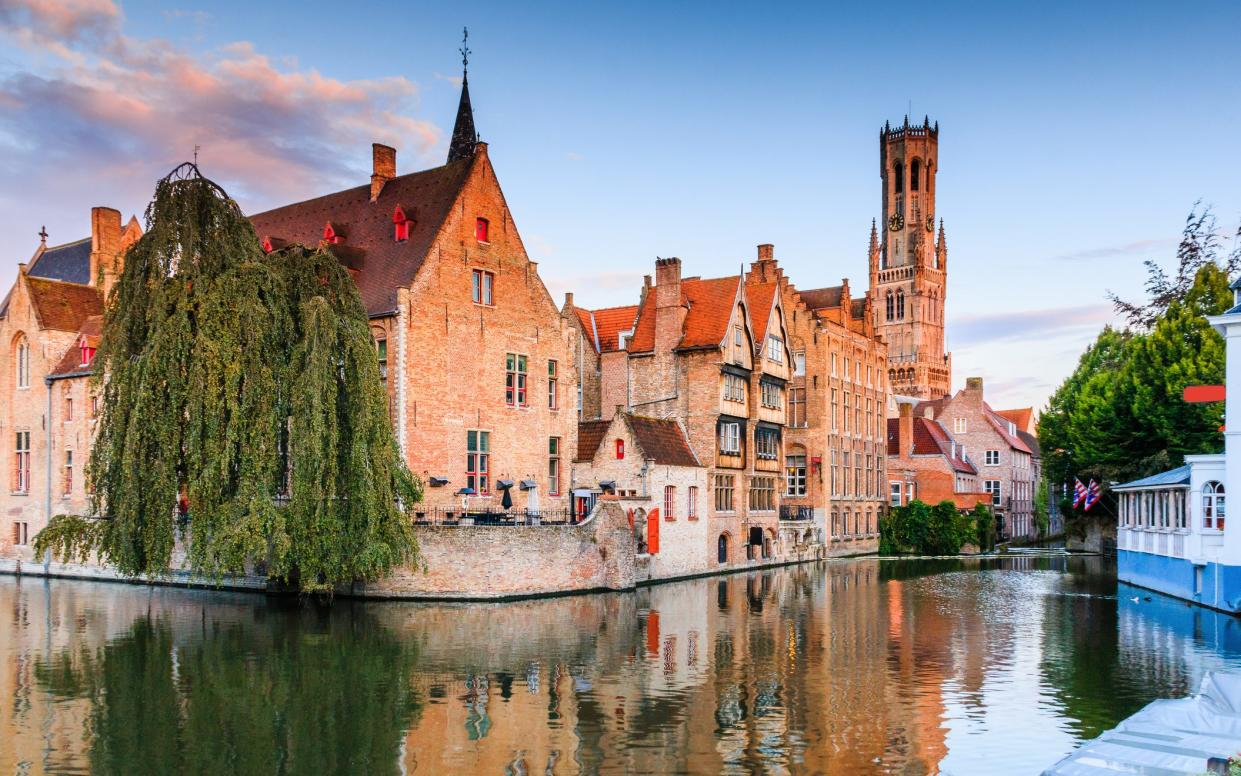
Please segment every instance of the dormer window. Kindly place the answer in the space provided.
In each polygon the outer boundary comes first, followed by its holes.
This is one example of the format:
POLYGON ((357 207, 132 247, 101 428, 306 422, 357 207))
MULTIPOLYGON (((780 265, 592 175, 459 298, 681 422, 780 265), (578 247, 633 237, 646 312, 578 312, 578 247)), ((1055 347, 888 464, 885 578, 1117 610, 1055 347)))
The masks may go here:
POLYGON ((91 364, 96 352, 96 348, 89 345, 84 336, 79 343, 81 358, 80 366, 87 366, 91 364))
POLYGON ((394 234, 394 240, 398 242, 408 241, 410 228, 412 221, 408 219, 405 213, 401 207, 397 206, 393 214, 394 234))
POLYGON ((342 243, 344 239, 342 235, 338 233, 332 224, 329 222, 324 226, 323 237, 324 241, 331 244, 337 244, 342 243))
POLYGON ((615 455, 617 460, 622 460, 625 456, 625 444, 623 439, 615 439, 615 455))
POLYGON ((265 253, 271 253, 273 250, 273 245, 270 237, 264 237, 262 241, 262 248, 265 253))
POLYGON ((477 241, 481 243, 489 243, 489 223, 487 219, 480 217, 476 219, 475 230, 475 236, 477 241))

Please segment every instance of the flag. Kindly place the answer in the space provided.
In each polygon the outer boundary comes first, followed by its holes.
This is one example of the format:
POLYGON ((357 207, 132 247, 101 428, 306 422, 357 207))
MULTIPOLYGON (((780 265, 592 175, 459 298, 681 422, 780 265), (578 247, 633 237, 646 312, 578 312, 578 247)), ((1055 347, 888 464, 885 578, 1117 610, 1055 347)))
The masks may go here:
POLYGON ((1087 511, 1099 501, 1101 497, 1101 486, 1093 479, 1091 479, 1087 491, 1087 495, 1085 501, 1084 510, 1087 511))
POLYGON ((1075 509, 1087 498, 1088 492, 1087 488, 1079 479, 1075 478, 1073 506, 1075 509))

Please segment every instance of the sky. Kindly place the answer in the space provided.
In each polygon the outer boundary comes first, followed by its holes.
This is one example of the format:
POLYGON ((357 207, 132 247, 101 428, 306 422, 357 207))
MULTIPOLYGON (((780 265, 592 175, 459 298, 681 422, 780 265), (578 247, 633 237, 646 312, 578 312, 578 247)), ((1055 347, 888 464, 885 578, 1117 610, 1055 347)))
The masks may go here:
POLYGON ((107 205, 141 218, 157 179, 198 150, 200 167, 252 213, 369 181, 371 142, 394 145, 400 174, 443 164, 459 94, 461 28, 470 26, 470 86, 476 120, 531 258, 558 303, 571 290, 579 306, 631 304, 657 256, 679 256, 686 275, 733 275, 767 241, 798 288, 866 284, 868 230, 881 209, 877 134, 885 121, 940 122, 937 212, 945 221, 948 247, 947 335, 957 389, 971 376, 982 376, 993 407, 1042 406, 1102 325, 1115 321, 1106 292, 1140 298, 1147 258, 1171 265, 1179 232, 1196 201, 1209 205, 1230 234, 1241 219, 1241 170, 1232 152, 1241 118, 1241 3, 975 3, 514 3, 119 2, 115 0, 0 0, 0 289, 7 289, 46 225, 51 245, 88 236, 90 206, 107 205))

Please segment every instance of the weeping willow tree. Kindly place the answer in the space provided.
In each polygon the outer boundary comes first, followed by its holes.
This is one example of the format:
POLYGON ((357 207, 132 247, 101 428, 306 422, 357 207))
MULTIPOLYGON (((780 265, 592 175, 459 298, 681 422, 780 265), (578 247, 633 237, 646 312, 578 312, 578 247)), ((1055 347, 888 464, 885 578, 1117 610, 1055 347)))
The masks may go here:
POLYGON ((404 468, 393 433, 365 309, 351 277, 327 251, 295 246, 265 254, 250 223, 224 191, 187 163, 159 182, 146 214, 147 232, 127 251, 123 274, 109 297, 94 378, 102 383, 102 417, 87 476, 92 494, 92 517, 57 516, 36 539, 36 552, 48 549, 63 560, 95 555, 131 576, 167 571, 177 539, 185 541, 192 570, 212 576, 241 572, 251 563, 305 591, 329 589, 338 583, 379 578, 398 565, 418 560, 408 512, 421 497, 421 484, 404 468))

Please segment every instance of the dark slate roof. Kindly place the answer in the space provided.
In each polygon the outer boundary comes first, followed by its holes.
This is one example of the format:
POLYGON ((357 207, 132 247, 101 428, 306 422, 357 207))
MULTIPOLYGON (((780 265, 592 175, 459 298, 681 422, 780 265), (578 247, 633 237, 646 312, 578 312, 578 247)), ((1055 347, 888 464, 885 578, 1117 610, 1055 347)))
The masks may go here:
POLYGON ((93 367, 89 364, 82 364, 80 348, 81 340, 85 338, 87 346, 93 348, 98 348, 102 329, 102 315, 93 315, 84 320, 79 330, 77 338, 69 346, 50 376, 58 378, 88 375, 92 373, 93 367))
POLYGON ((395 312, 397 288, 409 286, 416 276, 469 175, 477 156, 472 156, 435 168, 395 177, 385 184, 376 202, 370 202, 371 188, 368 184, 249 216, 259 238, 276 238, 285 242, 316 246, 321 242, 325 225, 330 222, 345 241, 332 246, 332 252, 353 271, 364 304, 371 315, 383 315, 395 312), (414 223, 406 241, 397 242, 394 238, 393 215, 398 205, 414 223))
POLYGON ((1172 470, 1122 484, 1113 486, 1112 490, 1122 490, 1165 487, 1188 486, 1190 482, 1190 473, 1191 467, 1187 464, 1172 470))
POLYGON ((679 423, 674 420, 659 419, 640 416, 627 415, 626 419, 646 459, 653 459, 657 465, 688 466, 696 467, 700 465, 689 444, 679 423))
POLYGON ((29 276, 58 280, 85 285, 90 284, 90 257, 92 244, 91 237, 74 242, 48 248, 39 253, 27 270, 29 276))
POLYGON ((840 306, 843 295, 843 286, 837 286, 827 288, 799 290, 798 294, 807 307, 810 310, 836 307, 840 306))
POLYGON ((1034 457, 1041 457, 1041 449, 1036 436, 1028 432, 1018 429, 1017 435, 1026 445, 1030 450, 1034 457))

